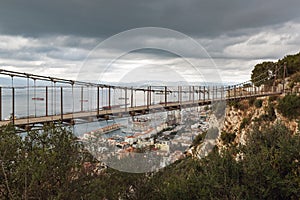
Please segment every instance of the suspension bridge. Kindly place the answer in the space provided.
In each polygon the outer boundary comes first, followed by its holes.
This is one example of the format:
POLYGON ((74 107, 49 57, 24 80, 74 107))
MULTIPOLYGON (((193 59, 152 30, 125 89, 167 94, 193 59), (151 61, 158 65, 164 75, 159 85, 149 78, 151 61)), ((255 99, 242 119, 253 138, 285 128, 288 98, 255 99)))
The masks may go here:
MULTIPOLYGON (((275 85, 267 88, 262 86, 256 88, 255 83, 248 81, 233 85, 202 85, 152 86, 148 85, 139 87, 135 86, 130 87, 126 86, 101 84, 81 81, 70 80, 59 78, 12 71, 0 69, 0 79, 6 80, 10 80, 10 83, 0 87, 0 126, 6 125, 10 123, 24 130, 28 130, 38 124, 55 123, 64 123, 73 124, 81 122, 90 122, 96 120, 107 120, 116 117, 134 116, 154 112, 168 111, 211 104, 214 102, 225 101, 282 94, 284 91, 284 83, 275 85)), ((255 82, 263 81, 261 78, 255 82)))

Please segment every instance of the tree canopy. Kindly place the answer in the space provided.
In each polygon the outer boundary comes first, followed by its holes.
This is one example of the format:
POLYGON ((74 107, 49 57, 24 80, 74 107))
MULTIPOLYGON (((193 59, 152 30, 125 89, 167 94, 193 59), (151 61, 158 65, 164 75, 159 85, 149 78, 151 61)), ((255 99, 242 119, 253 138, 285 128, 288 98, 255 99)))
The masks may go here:
POLYGON ((157 172, 141 174, 136 174, 121 172, 109 168, 99 175, 91 175, 84 170, 82 166, 87 162, 95 162, 89 154, 85 152, 69 130, 61 127, 45 127, 43 131, 33 131, 24 136, 17 135, 13 127, 9 126, 0 128, 0 159, 1 163, 0 178, 0 199, 127 199, 300 199, 300 170, 299 166, 300 156, 299 152, 300 146, 300 139, 299 134, 292 134, 284 125, 276 124, 252 131, 247 137, 245 145, 231 145, 221 151, 216 148, 206 157, 200 160, 190 157, 180 160, 157 172))
POLYGON ((300 71, 300 53, 298 53, 298 54, 285 56, 284 58, 279 60, 276 62, 266 62, 260 63, 254 66, 254 69, 252 70, 251 79, 255 86, 259 86, 263 84, 267 86, 271 86, 274 82, 275 74, 276 74, 278 80, 283 78, 284 66, 285 64, 286 66, 286 77, 288 77, 300 71))

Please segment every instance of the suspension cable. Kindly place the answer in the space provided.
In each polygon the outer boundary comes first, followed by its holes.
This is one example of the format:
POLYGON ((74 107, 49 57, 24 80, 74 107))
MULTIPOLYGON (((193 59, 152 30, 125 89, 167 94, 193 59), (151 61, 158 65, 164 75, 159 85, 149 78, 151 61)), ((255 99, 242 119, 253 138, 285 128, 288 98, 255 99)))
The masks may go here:
MULTIPOLYGON (((269 70, 272 70, 270 68, 268 69, 264 72, 257 76, 251 79, 251 81, 255 80, 261 77, 266 73, 269 73, 269 70)), ((274 73, 276 73, 282 68, 282 64, 281 66, 277 67, 277 69, 275 69, 274 73)), ((274 67, 273 65, 272 67, 274 67)))

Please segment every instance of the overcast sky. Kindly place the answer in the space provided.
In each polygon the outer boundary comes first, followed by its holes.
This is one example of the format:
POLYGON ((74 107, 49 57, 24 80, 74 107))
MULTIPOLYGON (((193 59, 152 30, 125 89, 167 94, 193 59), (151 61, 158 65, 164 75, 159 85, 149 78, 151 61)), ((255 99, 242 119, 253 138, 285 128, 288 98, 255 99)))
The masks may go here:
POLYGON ((0 4, 0 68, 17 71, 35 73, 65 78, 103 81, 162 80, 173 75, 171 81, 177 80, 198 81, 199 76, 215 75, 218 71, 222 80, 226 82, 235 82, 248 80, 254 65, 265 60, 275 61, 287 54, 293 54, 300 51, 300 0, 294 0, 253 0, 249 1, 237 0, 226 1, 222 0, 153 0, 149 1, 133 0, 111 0, 107 1, 93 0, 58 0, 46 1, 34 0, 6 1, 2 0, 0 4), (116 35, 128 30, 144 27, 160 27, 166 29, 151 29, 152 31, 133 32, 119 39, 116 35), (200 50, 191 43, 191 39, 198 41, 200 50), (198 74, 195 77, 195 67, 198 74), (110 44, 102 45, 106 41, 110 44))

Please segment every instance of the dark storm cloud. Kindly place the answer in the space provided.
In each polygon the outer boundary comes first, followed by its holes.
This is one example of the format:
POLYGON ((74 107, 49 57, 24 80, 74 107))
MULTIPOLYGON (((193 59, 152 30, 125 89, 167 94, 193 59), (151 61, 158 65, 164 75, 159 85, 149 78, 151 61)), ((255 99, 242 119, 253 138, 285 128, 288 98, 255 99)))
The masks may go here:
POLYGON ((98 49, 93 48, 109 39, 115 34, 138 27, 161 27, 175 30, 192 37, 208 52, 222 73, 224 80, 232 81, 233 74, 241 80, 248 80, 254 65, 265 60, 275 61, 287 54, 293 54, 299 52, 300 30, 300 0, 270 0, 266 1, 256 0, 247 1, 239 0, 152 0, 148 1, 134 0, 84 0, 54 0, 50 1, 32 0, 20 0, 0 1, 0 68, 61 77, 76 78, 79 70, 84 68, 87 80, 91 74, 83 67, 87 58, 97 61, 92 67, 104 69, 108 61, 118 58, 114 64, 110 75, 117 78, 120 72, 126 74, 129 70, 145 66, 166 66, 178 71, 182 71, 186 75, 193 74, 187 70, 189 66, 184 59, 188 58, 201 64, 202 70, 210 69, 212 65, 208 62, 207 55, 202 56, 189 44, 189 38, 181 38, 176 34, 157 33, 158 28, 153 32, 146 32, 125 38, 110 40, 109 45, 103 45, 98 49), (162 46, 169 47, 166 49, 178 49, 186 54, 182 57, 160 47, 162 46), (134 46, 141 47, 141 49, 130 49, 134 46))
POLYGON ((298 0, 270 0, 266 1, 256 0, 251 1, 233 0, 229 1, 221 0, 208 1, 189 0, 185 1, 179 0, 153 0, 149 1, 133 0, 124 0, 118 1, 114 0, 104 1, 91 0, 87 1, 75 0, 57 0, 45 1, 35 0, 19 1, 12 0, 8 1, 2 1, 0 5, 0 33, 7 34, 33 36, 57 34, 58 35, 77 35, 91 37, 107 37, 118 32, 137 27, 152 26, 170 28, 194 36, 215 36, 228 32, 234 34, 234 31, 238 29, 260 27, 282 23, 300 17, 299 9, 300 3, 298 0))

